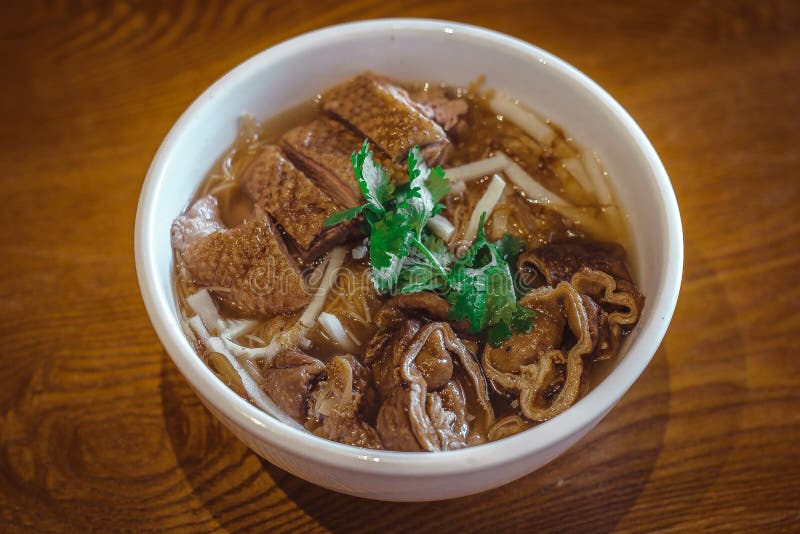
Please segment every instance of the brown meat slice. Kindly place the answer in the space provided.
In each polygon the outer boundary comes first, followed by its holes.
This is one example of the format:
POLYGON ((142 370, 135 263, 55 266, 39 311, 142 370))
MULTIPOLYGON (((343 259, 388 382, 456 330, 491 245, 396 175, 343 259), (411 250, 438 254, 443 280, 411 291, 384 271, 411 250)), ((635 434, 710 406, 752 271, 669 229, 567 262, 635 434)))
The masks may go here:
POLYGON ((494 413, 488 395, 487 384, 473 353, 456 335, 447 323, 438 322, 423 324, 415 320, 408 320, 380 330, 370 341, 365 358, 372 370, 372 381, 382 402, 377 418, 376 429, 385 447, 401 450, 446 450, 465 446, 471 433, 478 439, 494 424, 494 413), (481 420, 468 425, 467 420, 474 419, 467 409, 464 386, 468 387, 473 406, 483 412, 481 420), (454 367, 455 362, 459 363, 458 372, 454 367))
POLYGON ((406 90, 391 83, 383 78, 367 72, 331 89, 323 95, 322 106, 324 110, 337 116, 368 137, 396 162, 402 162, 412 147, 418 144, 431 165, 441 163, 450 143, 444 130, 422 112, 421 107, 412 100, 406 90))
MULTIPOLYGON (((637 324, 644 304, 644 297, 633 283, 620 279, 616 279, 604 272, 583 268, 572 276, 571 283, 585 300, 595 303, 597 314, 596 347, 593 355, 596 360, 611 358, 618 353, 623 336, 637 324)), ((588 314, 591 325, 592 314, 588 314)))
POLYGON ((301 255, 306 259, 314 259, 347 238, 351 225, 341 224, 328 228, 323 228, 324 221, 332 214, 343 208, 324 192, 291 162, 277 146, 269 145, 261 153, 246 169, 242 178, 242 187, 251 200, 269 213, 284 230, 299 246, 301 255))
POLYGON ((359 149, 363 142, 363 139, 340 123, 328 118, 319 118, 308 124, 291 129, 281 139, 282 147, 298 167, 302 170, 331 198, 339 205, 349 208, 358 205, 361 200, 361 193, 351 164, 351 154, 359 149))
POLYGON ((190 244, 217 231, 225 229, 219 210, 216 198, 210 194, 197 200, 184 215, 177 217, 174 221, 171 228, 171 241, 174 249, 183 253, 190 244))
MULTIPOLYGON (((414 393, 410 389, 396 388, 391 396, 383 402, 377 417, 376 430, 385 448, 392 450, 415 452, 427 450, 421 446, 414 432, 408 412, 408 406, 413 401, 414 393)), ((432 429, 427 434, 428 441, 435 444, 436 448, 432 447, 433 451, 441 445, 436 441, 438 437, 432 429)))
POLYGON ((582 295, 568 282, 561 282, 555 288, 547 287, 532 290, 520 300, 521 304, 537 312, 536 321, 530 333, 515 335, 496 348, 486 345, 483 352, 482 365, 485 375, 496 391, 518 397, 520 408, 525 417, 533 421, 545 421, 562 412, 574 404, 578 396, 584 368, 583 357, 589 356, 594 347, 591 325, 582 295), (570 331, 574 342, 567 345, 564 341, 566 328, 570 331))
POLYGON ((277 223, 302 247, 307 249, 313 240, 322 230, 324 220, 340 209, 329 196, 322 191, 287 159, 277 146, 271 145, 266 147, 244 172, 242 179, 242 186, 245 192, 253 201, 274 217, 277 223))
POLYGON ((461 121, 466 116, 468 109, 467 101, 461 98, 450 98, 442 87, 430 87, 426 90, 420 90, 411 95, 424 114, 441 125, 443 129, 449 133, 452 129, 456 128, 461 121))
POLYGON ((625 262, 625 250, 621 245, 611 243, 574 240, 565 242, 548 244, 520 255, 518 263, 521 272, 533 273, 537 278, 540 272, 546 284, 553 287, 562 282, 570 282, 580 294, 590 298, 591 303, 586 306, 592 321, 595 309, 591 302, 599 306, 592 336, 595 347, 591 357, 597 360, 611 358, 618 353, 623 336, 636 324, 644 303, 644 297, 633 282, 625 262))
POLYGON ((377 432, 365 419, 365 413, 368 407, 368 397, 372 394, 369 384, 370 372, 354 356, 348 354, 334 356, 327 364, 325 377, 315 387, 310 399, 309 417, 317 420, 320 424, 314 431, 317 435, 345 444, 376 449, 382 448, 377 432))
POLYGON ((294 311, 307 304, 310 299, 297 266, 286 250, 284 242, 267 214, 257 208, 254 216, 235 228, 217 231, 188 245, 183 256, 186 268, 196 285, 213 286, 213 293, 225 303, 250 316, 267 316, 294 311))
POLYGON ((536 268, 544 277, 547 285, 554 287, 560 282, 570 280, 572 276, 584 267, 606 273, 618 280, 631 281, 631 277, 625 263, 625 249, 616 243, 592 242, 580 240, 574 240, 560 243, 551 243, 520 255, 517 263, 520 269, 536 268))
MULTIPOLYGON (((418 292, 397 295, 386 301, 381 307, 376 315, 375 324, 380 328, 386 328, 392 324, 416 317, 421 317, 437 321, 447 321, 450 305, 441 297, 431 292, 418 292)), ((455 331, 462 334, 468 333, 469 325, 465 319, 461 321, 454 321, 450 323, 455 331)))
POLYGON ((314 382, 325 370, 325 365, 319 360, 297 350, 285 350, 275 356, 270 365, 264 372, 264 389, 273 401, 287 414, 295 419, 302 420, 305 416, 307 408, 307 400, 314 382))

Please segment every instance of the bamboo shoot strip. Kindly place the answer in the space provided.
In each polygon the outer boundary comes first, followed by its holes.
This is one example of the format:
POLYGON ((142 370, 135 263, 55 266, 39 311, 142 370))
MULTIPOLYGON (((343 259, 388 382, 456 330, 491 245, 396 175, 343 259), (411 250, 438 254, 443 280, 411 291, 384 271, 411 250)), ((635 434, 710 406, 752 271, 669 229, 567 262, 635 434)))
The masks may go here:
POLYGON ((490 106, 494 111, 508 119, 527 133, 538 142, 543 145, 550 145, 556 135, 555 131, 548 126, 545 122, 533 113, 522 106, 517 101, 502 93, 498 92, 494 96, 490 102, 490 106))
POLYGON ((531 199, 549 204, 558 205, 568 205, 571 204, 555 193, 551 192, 534 179, 520 166, 515 161, 510 161, 508 166, 505 171, 506 176, 531 199))
POLYGON ((566 171, 570 174, 586 193, 592 194, 595 193, 595 187, 591 180, 588 176, 581 161, 576 158, 571 158, 564 161, 563 165, 566 171))
POLYGON ((494 208, 498 202, 505 188, 505 182, 499 175, 495 174, 484 194, 477 202, 473 211, 464 235, 464 241, 472 243, 477 235, 478 226, 482 215, 485 214, 485 220, 488 220, 494 208))
POLYGON ((455 230, 453 224, 445 217, 437 214, 428 221, 427 226, 434 234, 445 242, 448 242, 455 230))
POLYGON ((191 295, 186 299, 187 303, 202 321, 210 333, 215 333, 219 331, 219 327, 222 322, 215 304, 209 293, 205 288, 191 295))
POLYGON ((604 206, 614 205, 613 197, 605 176, 593 152, 585 150, 582 156, 583 165, 588 175, 594 186, 598 202, 604 206))
POLYGON ((503 171, 508 165, 509 159, 505 154, 500 153, 492 157, 480 160, 456 167, 445 169, 445 176, 451 181, 469 181, 503 171))

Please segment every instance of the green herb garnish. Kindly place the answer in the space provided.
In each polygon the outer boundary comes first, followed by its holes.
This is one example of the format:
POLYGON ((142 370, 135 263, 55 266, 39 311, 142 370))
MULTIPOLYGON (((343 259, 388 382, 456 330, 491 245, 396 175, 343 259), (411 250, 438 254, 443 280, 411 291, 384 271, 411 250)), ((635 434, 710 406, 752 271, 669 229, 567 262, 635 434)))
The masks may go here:
POLYGON ((515 332, 530 332, 535 312, 517 303, 512 275, 509 265, 524 248, 524 242, 508 234, 494 243, 488 241, 484 232, 485 213, 481 218, 476 241, 459 259, 454 259, 444 243, 426 229, 427 222, 444 207, 439 202, 449 191, 449 183, 441 167, 429 168, 422 159, 418 146, 411 149, 408 158, 409 183, 395 187, 387 171, 374 160, 366 139, 360 150, 352 155, 353 168, 366 203, 331 215, 325 222, 325 226, 330 226, 363 214, 366 224, 363 228, 368 236, 372 279, 377 292, 393 294, 432 291, 439 293, 450 303, 450 318, 454 320, 466 319, 473 334, 487 331, 487 341, 493 346, 498 346, 515 332))
POLYGON ((373 284, 380 293, 397 293, 400 274, 406 264, 415 262, 419 264, 418 258, 424 258, 443 278, 448 274, 437 260, 437 256, 424 244, 423 231, 427 222, 443 207, 437 203, 449 190, 449 185, 441 168, 429 169, 420 155, 418 146, 409 152, 408 163, 410 182, 397 188, 389 180, 389 175, 379 163, 375 162, 366 139, 360 150, 352 155, 353 168, 360 188, 367 203, 332 215, 325 222, 326 227, 363 213, 368 226, 373 284))
POLYGON ((407 259, 399 276, 397 293, 413 293, 425 291, 440 291, 447 286, 450 269, 453 259, 445 244, 441 239, 426 232, 423 238, 423 244, 433 256, 436 262, 432 262, 428 257, 419 253, 417 249, 412 250, 412 254, 407 259))
POLYGON ((484 232, 485 213, 480 220, 477 238, 471 249, 455 262, 448 278, 449 291, 443 294, 451 305, 450 318, 454 320, 466 319, 469 323, 473 335, 487 329, 487 341, 495 347, 511 336, 512 329, 518 332, 529 332, 533 324, 533 311, 517 303, 512 274, 508 263, 521 251, 518 243, 507 240, 501 240, 496 243, 488 242, 484 232))

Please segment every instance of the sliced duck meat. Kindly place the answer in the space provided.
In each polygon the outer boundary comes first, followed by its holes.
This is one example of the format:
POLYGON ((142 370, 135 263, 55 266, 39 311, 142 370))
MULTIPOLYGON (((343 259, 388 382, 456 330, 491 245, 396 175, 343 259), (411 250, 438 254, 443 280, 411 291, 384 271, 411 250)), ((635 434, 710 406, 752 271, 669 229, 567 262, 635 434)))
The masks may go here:
POLYGON ((276 355, 268 367, 263 373, 265 391, 286 414, 298 420, 304 419, 307 409, 307 403, 312 387, 317 379, 325 372, 325 366, 321 361, 298 350, 284 350, 276 355))
POLYGON ((224 230, 225 226, 222 221, 216 197, 208 195, 197 200, 184 215, 178 216, 174 221, 171 228, 171 240, 173 248, 182 254, 190 244, 217 231, 224 230))
POLYGON ((490 382, 497 391, 518 397, 521 412, 528 420, 543 421, 550 419, 570 407, 578 398, 584 366, 583 357, 591 353, 593 346, 588 315, 581 295, 569 282, 561 282, 555 288, 544 287, 531 291, 520 300, 520 304, 527 306, 537 312, 536 321, 532 330, 526 334, 517 334, 496 348, 487 344, 482 355, 483 370, 490 382), (571 346, 564 342, 564 331, 567 327, 575 341, 571 346))
POLYGON ((363 142, 363 138, 335 120, 328 118, 321 118, 290 130, 281 139, 282 147, 297 166, 310 178, 332 199, 339 205, 349 208, 358 205, 361 200, 361 193, 352 167, 351 154, 359 149, 363 142))
POLYGON ((393 161, 400 163, 404 161, 410 149, 415 145, 419 145, 427 162, 432 165, 441 164, 446 157, 450 142, 441 126, 423 113, 420 105, 413 101, 406 90, 389 82, 387 79, 368 73, 359 75, 349 81, 335 87, 323 94, 322 105, 324 110, 338 117, 366 136, 391 157, 393 161))
POLYGON ((555 287, 559 282, 569 281, 576 272, 585 267, 593 270, 605 272, 616 279, 631 282, 631 276, 625 264, 625 251, 623 247, 615 243, 589 242, 578 240, 558 243, 552 243, 523 254, 518 258, 518 265, 520 269, 537 269, 544 277, 548 286, 555 287))
POLYGON ((369 383, 370 372, 353 355, 335 355, 327 364, 324 378, 318 384, 312 392, 309 415, 319 423, 314 432, 320 436, 346 444, 368 448, 378 449, 382 448, 377 432, 365 419, 365 411, 368 399, 372 392, 369 383))
POLYGON ((343 208, 295 166, 277 146, 271 145, 266 147, 244 172, 242 179, 243 190, 253 201, 271 215, 282 228, 297 244, 302 257, 307 260, 315 259, 346 239, 352 229, 353 224, 343 223, 325 229, 322 224, 332 214, 343 208))
POLYGON ((235 228, 218 230, 192 242, 187 246, 183 255, 184 264, 194 283, 208 287, 220 301, 247 316, 268 316, 295 311, 308 303, 310 299, 295 261, 288 253, 282 238, 268 215, 257 207, 253 216, 235 228))

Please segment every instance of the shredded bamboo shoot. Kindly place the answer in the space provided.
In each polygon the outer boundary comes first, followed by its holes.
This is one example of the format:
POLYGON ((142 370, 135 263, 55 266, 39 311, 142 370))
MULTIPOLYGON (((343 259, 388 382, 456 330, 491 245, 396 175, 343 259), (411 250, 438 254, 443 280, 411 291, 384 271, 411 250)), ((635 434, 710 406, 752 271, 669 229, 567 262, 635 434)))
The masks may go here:
POLYGON ((495 206, 499 200, 505 188, 505 182, 499 175, 495 174, 492 179, 483 196, 478 200, 473 211, 469 222, 464 234, 464 241, 471 242, 475 240, 481 216, 485 213, 485 220, 488 220, 495 206))

